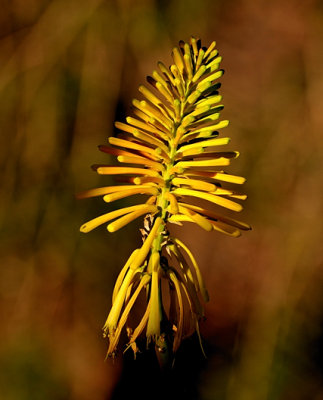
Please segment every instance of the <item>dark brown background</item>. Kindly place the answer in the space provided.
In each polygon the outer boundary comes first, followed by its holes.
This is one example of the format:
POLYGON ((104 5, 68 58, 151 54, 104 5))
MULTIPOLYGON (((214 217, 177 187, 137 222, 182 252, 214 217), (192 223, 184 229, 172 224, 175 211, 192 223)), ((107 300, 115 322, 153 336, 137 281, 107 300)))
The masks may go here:
POLYGON ((1 303, 0 388, 1 398, 11 400, 88 400, 118 399, 130 395, 145 398, 173 397, 204 400, 323 399, 322 233, 323 17, 323 1, 251 0, 106 1, 94 0, 2 0, 0 16, 0 136, 1 186, 0 207, 1 245, 0 299, 1 303), (144 354, 133 364, 131 355, 104 364, 106 344, 101 337, 101 328, 108 312, 114 280, 127 255, 140 242, 139 221, 114 234, 108 234, 104 227, 83 236, 77 231, 82 222, 107 210, 101 199, 77 201, 73 195, 78 191, 111 181, 98 178, 89 168, 90 164, 111 161, 96 150, 113 132, 113 120, 125 117, 138 86, 155 67, 159 59, 169 65, 171 48, 181 39, 188 40, 191 34, 201 38, 204 46, 216 39, 226 73, 222 80, 223 116, 232 122, 224 133, 232 138, 231 148, 242 153, 229 171, 248 177, 244 189, 249 196, 241 217, 254 228, 237 240, 202 231, 190 224, 178 232, 197 257, 208 285, 211 300, 206 309, 207 320, 200 325, 209 359, 203 360, 195 337, 183 343, 171 376, 160 375, 149 354, 144 354))

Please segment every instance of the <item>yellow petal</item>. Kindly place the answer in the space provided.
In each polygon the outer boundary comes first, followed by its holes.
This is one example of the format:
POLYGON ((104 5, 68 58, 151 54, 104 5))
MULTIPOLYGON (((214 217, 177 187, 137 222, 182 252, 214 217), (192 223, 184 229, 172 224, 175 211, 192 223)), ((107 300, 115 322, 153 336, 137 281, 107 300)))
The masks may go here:
POLYGON ((193 76, 193 69, 192 65, 191 56, 187 54, 184 54, 184 61, 185 67, 187 74, 189 80, 191 80, 193 76))
POLYGON ((197 161, 181 161, 176 164, 176 166, 184 168, 203 167, 223 166, 226 166, 230 164, 230 160, 226 158, 222 157, 219 157, 221 158, 207 160, 197 161))
POLYGON ((159 289, 160 291, 159 284, 159 279, 160 257, 158 252, 154 252, 151 257, 150 261, 152 273, 151 284, 151 289, 150 294, 151 304, 146 333, 148 339, 152 337, 152 338, 156 339, 160 334, 161 309, 160 300, 159 289))
POLYGON ((118 292, 107 319, 104 325, 103 329, 106 334, 115 331, 119 318, 121 310, 123 306, 126 294, 129 286, 136 271, 130 268, 127 272, 124 279, 118 292))
POLYGON ((193 171, 186 170, 185 173, 191 175, 196 175, 210 178, 215 179, 221 181, 238 184, 243 184, 246 180, 244 177, 232 175, 221 172, 201 171, 197 171, 191 170, 193 171))
POLYGON ((97 173, 103 175, 108 175, 127 174, 146 175, 156 177, 160 177, 160 176, 157 171, 149 169, 140 168, 126 167, 120 167, 109 166, 105 167, 100 167, 97 169, 97 173))
MULTIPOLYGON (((201 127, 191 131, 190 134, 203 133, 201 132, 210 131, 216 131, 223 128, 227 127, 229 125, 229 121, 228 120, 224 120, 214 125, 209 124, 205 126, 201 127)), ((217 116, 216 114, 216 120, 217 118, 218 114, 217 116)))
POLYGON ((114 232, 118 230, 134 220, 144 214, 150 213, 154 213, 158 210, 156 206, 150 205, 144 205, 140 210, 134 211, 121 217, 107 226, 108 231, 110 232, 114 232))
POLYGON ((174 190, 173 189, 172 193, 182 196, 191 196, 196 197, 212 202, 216 204, 234 211, 238 212, 242 210, 242 206, 239 204, 225 198, 222 198, 213 194, 187 189, 182 188, 178 188, 174 190))
POLYGON ((226 137, 224 138, 219 138, 211 139, 190 144, 181 146, 179 150, 179 151, 183 152, 188 150, 190 149, 202 147, 220 146, 228 144, 230 142, 230 138, 226 137))
POLYGON ((135 249, 131 254, 126 263, 120 272, 116 281, 113 291, 112 300, 112 304, 114 303, 116 296, 120 288, 121 284, 130 265, 136 256, 139 250, 140 249, 135 249))
POLYGON ((222 100, 222 96, 220 95, 212 95, 214 96, 209 96, 205 98, 200 100, 196 105, 196 112, 200 109, 205 108, 203 107, 209 106, 209 107, 215 104, 216 104, 222 100))
POLYGON ((179 203, 179 204, 198 212, 203 214, 212 219, 216 221, 219 220, 227 224, 239 228, 237 229, 245 230, 249 230, 251 229, 250 225, 249 225, 245 223, 228 217, 217 214, 211 211, 195 205, 179 203))
POLYGON ((134 126, 144 130, 152 133, 156 135, 162 139, 167 141, 168 139, 168 137, 166 133, 162 130, 158 129, 153 125, 140 121, 138 119, 131 117, 127 117, 126 119, 127 123, 134 126))
POLYGON ((161 93, 170 104, 173 104, 174 99, 170 92, 168 91, 162 83, 158 82, 156 82, 156 86, 157 90, 161 93))
POLYGON ((216 43, 217 42, 213 41, 205 52, 204 57, 202 58, 206 59, 209 54, 215 49, 216 43))
POLYGON ((184 185, 189 186, 194 189, 211 192, 216 190, 216 186, 215 185, 201 180, 185 178, 177 178, 177 177, 172 179, 172 184, 176 186, 180 185, 184 185))
POLYGON ((160 172, 164 171, 165 168, 164 167, 161 163, 154 162, 154 161, 143 158, 126 156, 118 156, 117 158, 119 162, 123 163, 138 164, 148 166, 153 169, 160 172))
POLYGON ((202 228, 207 231, 211 231, 213 228, 211 222, 209 222, 206 218, 199 214, 182 206, 179 206, 179 210, 182 214, 186 215, 191 218, 194 222, 202 228))
POLYGON ((196 90, 192 92, 187 99, 188 103, 191 104, 195 103, 197 99, 201 96, 201 92, 200 90, 196 90))
POLYGON ((180 285, 175 273, 171 270, 168 270, 168 275, 170 279, 173 283, 174 284, 177 296, 179 309, 179 316, 177 325, 177 329, 174 338, 173 347, 173 351, 176 352, 180 344, 182 337, 184 318, 184 309, 183 302, 180 285))
POLYGON ((205 72, 206 68, 206 66, 204 65, 202 65, 195 74, 192 79, 193 84, 194 83, 198 81, 205 72))
POLYGON ((162 73, 166 76, 167 76, 167 77, 174 87, 175 84, 174 81, 175 80, 174 78, 167 67, 161 62, 158 62, 157 64, 162 73))
POLYGON ((156 149, 153 149, 147 146, 142 145, 137 143, 122 139, 113 137, 109 137, 108 140, 110 144, 121 147, 137 150, 150 154, 154 155, 153 156, 161 158, 157 152, 156 153, 156 149))
POLYGON ((147 323, 150 311, 151 301, 151 299, 149 299, 145 312, 140 322, 136 328, 133 332, 130 337, 129 345, 131 346, 135 341, 138 337, 143 331, 147 323))
POLYGON ((192 253, 189 249, 183 242, 176 238, 172 240, 181 248, 185 251, 189 258, 192 264, 195 271, 201 293, 205 302, 209 301, 209 296, 207 291, 205 285, 201 272, 195 258, 192 253))
POLYGON ((167 153, 168 149, 162 141, 154 136, 150 135, 150 134, 139 129, 133 126, 123 123, 119 122, 115 122, 115 126, 119 129, 125 132, 130 133, 135 137, 146 142, 155 146, 160 147, 167 153))
POLYGON ((183 60, 182 55, 177 47, 174 47, 173 50, 172 55, 175 63, 177 67, 181 73, 182 74, 183 74, 184 68, 184 64, 183 60))
POLYGON ((116 330, 110 340, 108 351, 108 355, 114 352, 117 346, 119 341, 120 335, 124 326, 127 321, 130 312, 133 306, 144 286, 149 282, 151 278, 148 274, 145 274, 141 279, 138 286, 128 302, 118 322, 116 330))
POLYGON ((91 220, 87 222, 81 226, 80 231, 84 233, 87 233, 99 226, 118 217, 119 217, 128 213, 142 209, 147 206, 144 204, 138 204, 140 205, 136 205, 129 207, 127 207, 110 212, 102 215, 91 220))
POLYGON ((162 223, 162 219, 159 217, 157 217, 151 230, 139 251, 137 256, 133 262, 130 266, 130 268, 135 270, 142 265, 148 254, 150 250, 152 244, 162 223))
POLYGON ((178 206, 176 197, 172 194, 170 192, 166 192, 165 194, 165 198, 169 201, 170 205, 170 212, 173 214, 177 214, 179 210, 178 211, 178 206))
MULTIPOLYGON (((96 188, 88 190, 82 192, 77 194, 77 198, 80 199, 84 198, 95 197, 119 191, 127 190, 131 189, 135 187, 134 185, 120 185, 118 186, 111 186, 96 188)), ((145 185, 141 185, 141 188, 146 188, 149 186, 145 185)))
POLYGON ((213 225, 213 229, 220 232, 228 235, 234 237, 239 237, 241 234, 240 230, 232 227, 232 226, 225 224, 219 221, 211 221, 212 225, 213 225))
POLYGON ((197 88, 199 90, 207 83, 213 81, 217 79, 223 75, 223 70, 219 70, 209 75, 204 79, 198 83, 197 88))
POLYGON ((195 58, 195 60, 198 55, 198 51, 197 42, 195 38, 193 37, 191 37, 190 40, 191 45, 193 50, 193 53, 195 58))

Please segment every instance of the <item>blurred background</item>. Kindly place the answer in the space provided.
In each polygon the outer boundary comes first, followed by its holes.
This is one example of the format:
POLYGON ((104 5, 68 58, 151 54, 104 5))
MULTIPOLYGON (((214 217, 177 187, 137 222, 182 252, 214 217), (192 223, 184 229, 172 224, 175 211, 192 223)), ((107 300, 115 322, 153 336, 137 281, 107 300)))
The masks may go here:
POLYGON ((0 210, 0 295, 1 317, 0 346, 0 398, 6 400, 95 400, 122 399, 130 396, 144 398, 179 398, 209 400, 323 400, 323 260, 322 247, 323 139, 323 2, 319 0, 296 1, 280 0, 163 0, 0 0, 0 167, 1 181, 0 210), (169 66, 171 49, 181 39, 188 40, 191 35, 201 38, 204 46, 216 39, 226 73, 222 79, 222 94, 225 107, 222 116, 232 122, 224 133, 232 138, 232 149, 242 153, 229 171, 248 177, 243 189, 249 196, 240 218, 252 225, 253 230, 236 239, 202 231, 191 224, 178 231, 198 259, 212 298, 206 307, 206 319, 200 326, 208 359, 203 359, 196 336, 186 340, 179 350, 172 373, 160 373, 152 353, 141 353, 135 362, 130 352, 104 363, 106 344, 101 335, 101 328, 109 310, 114 281, 127 256, 140 242, 141 220, 111 235, 102 227, 85 236, 79 233, 80 224, 108 210, 102 199, 75 200, 75 192, 113 182, 99 177, 89 168, 91 164, 112 161, 96 149, 113 133, 113 122, 129 113, 132 98, 137 96, 137 88, 160 60, 169 66))

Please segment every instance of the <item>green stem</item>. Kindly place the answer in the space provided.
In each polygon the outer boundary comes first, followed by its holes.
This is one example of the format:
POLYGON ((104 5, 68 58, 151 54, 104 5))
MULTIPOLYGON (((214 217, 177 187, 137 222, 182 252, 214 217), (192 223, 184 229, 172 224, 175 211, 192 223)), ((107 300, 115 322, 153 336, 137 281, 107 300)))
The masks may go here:
MULTIPOLYGON (((163 241, 164 237, 163 232, 165 231, 167 220, 167 209, 169 202, 165 195, 171 190, 171 174, 170 172, 175 163, 175 158, 177 151, 177 146, 174 145, 174 140, 171 140, 169 144, 169 153, 170 161, 167 165, 163 175, 165 184, 157 200, 157 205, 160 209, 160 216, 163 221, 157 233, 152 246, 152 252, 159 252, 161 254, 163 241)), ((171 332, 172 327, 170 327, 163 306, 161 284, 159 286, 160 322, 161 330, 161 334, 156 340, 155 349, 160 366, 162 369, 166 369, 170 367, 173 359, 171 332)), ((188 82, 185 95, 181 102, 181 117, 178 122, 174 123, 173 136, 175 140, 178 127, 180 126, 183 118, 185 105, 186 103, 190 81, 188 82)))

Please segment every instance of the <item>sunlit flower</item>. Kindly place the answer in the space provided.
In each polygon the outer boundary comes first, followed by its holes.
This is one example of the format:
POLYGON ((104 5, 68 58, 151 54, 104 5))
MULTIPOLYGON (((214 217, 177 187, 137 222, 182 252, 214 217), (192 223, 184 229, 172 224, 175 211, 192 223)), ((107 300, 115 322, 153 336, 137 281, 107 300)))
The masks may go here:
POLYGON ((250 230, 250 225, 221 214, 221 207, 236 212, 243 210, 239 200, 244 200, 247 196, 225 187, 226 183, 241 185, 246 181, 243 177, 228 174, 223 170, 240 154, 236 151, 228 151, 225 146, 231 141, 226 137, 219 137, 219 131, 228 126, 228 120, 219 120, 222 107, 218 80, 224 72, 219 67, 221 59, 213 41, 208 48, 201 47, 200 40, 191 38, 190 44, 181 41, 172 53, 174 63, 168 69, 160 61, 157 68, 147 80, 153 89, 141 85, 139 89, 143 100, 133 99, 133 116, 126 117, 126 122, 116 122, 117 135, 108 139, 109 145, 100 146, 100 150, 116 157, 121 166, 99 165, 93 166, 99 175, 123 175, 123 184, 92 189, 79 194, 81 198, 100 196, 108 203, 127 197, 140 194, 146 196, 142 203, 108 212, 83 224, 80 230, 87 233, 105 223, 109 232, 114 232, 137 218, 145 216, 144 230, 142 229, 143 245, 132 253, 118 276, 112 296, 112 307, 102 331, 109 340, 108 355, 115 355, 122 329, 126 328, 129 340, 128 346, 136 353, 138 349, 136 341, 145 332, 148 343, 154 342, 159 352, 169 351, 176 352, 183 338, 195 331, 199 332, 198 324, 203 314, 203 303, 208 301, 208 294, 198 264, 188 247, 180 240, 170 235, 167 228, 169 223, 193 222, 206 231, 217 231, 233 237, 239 236, 242 230, 250 230), (146 307, 140 319, 132 327, 128 317, 140 296, 145 298, 146 307), (205 207, 206 202, 216 205, 220 211, 212 211, 205 207))

